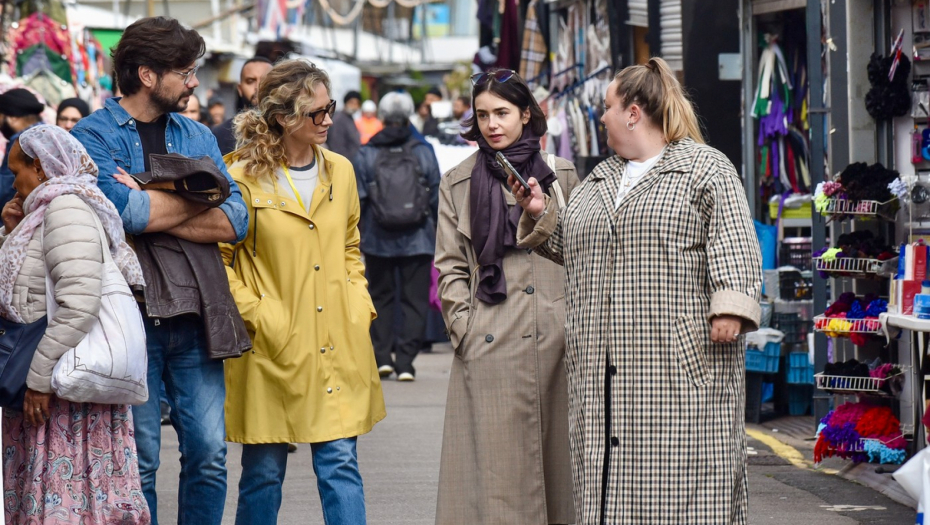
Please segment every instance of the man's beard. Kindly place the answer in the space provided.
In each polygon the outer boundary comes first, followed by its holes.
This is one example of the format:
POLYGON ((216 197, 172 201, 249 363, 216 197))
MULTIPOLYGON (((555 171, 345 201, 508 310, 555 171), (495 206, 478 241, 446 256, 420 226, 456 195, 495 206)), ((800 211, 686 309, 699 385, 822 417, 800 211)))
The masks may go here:
POLYGON ((183 99, 188 98, 193 95, 193 90, 187 90, 179 96, 173 97, 164 89, 160 79, 150 97, 151 102, 159 112, 163 114, 167 113, 184 111, 187 107, 187 103, 182 103, 183 99))

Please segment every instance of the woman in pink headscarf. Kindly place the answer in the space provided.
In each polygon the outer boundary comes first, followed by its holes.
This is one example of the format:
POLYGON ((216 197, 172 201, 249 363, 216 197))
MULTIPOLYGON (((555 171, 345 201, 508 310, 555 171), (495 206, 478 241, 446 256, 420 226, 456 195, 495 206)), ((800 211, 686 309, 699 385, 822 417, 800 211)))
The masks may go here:
POLYGON ((101 306, 101 284, 104 260, 102 250, 107 249, 132 288, 144 285, 139 262, 125 240, 122 225, 115 207, 96 186, 97 168, 81 144, 62 129, 52 126, 39 126, 26 131, 11 146, 10 167, 15 175, 16 196, 0 212, 3 223, 0 238, 0 317, 19 323, 32 323, 46 315, 46 281, 54 285, 53 295, 58 306, 37 349, 30 368, 23 412, 4 410, 2 423, 4 508, 6 523, 74 524, 95 523, 146 524, 152 521, 141 489, 129 406, 68 402, 52 394, 51 373, 60 356, 80 342, 95 323, 101 306))

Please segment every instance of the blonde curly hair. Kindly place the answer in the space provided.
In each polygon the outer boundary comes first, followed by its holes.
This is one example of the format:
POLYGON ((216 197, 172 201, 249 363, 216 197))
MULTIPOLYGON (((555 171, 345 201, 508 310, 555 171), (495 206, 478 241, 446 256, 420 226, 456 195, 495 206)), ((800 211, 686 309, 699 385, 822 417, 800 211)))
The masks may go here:
POLYGON ((287 159, 282 136, 301 126, 307 119, 306 115, 316 102, 313 95, 320 84, 325 85, 328 94, 332 93, 331 82, 327 73, 306 59, 291 59, 278 62, 260 83, 258 94, 258 107, 240 113, 234 120, 238 159, 246 162, 244 169, 245 175, 253 178, 274 177, 275 170, 287 159))

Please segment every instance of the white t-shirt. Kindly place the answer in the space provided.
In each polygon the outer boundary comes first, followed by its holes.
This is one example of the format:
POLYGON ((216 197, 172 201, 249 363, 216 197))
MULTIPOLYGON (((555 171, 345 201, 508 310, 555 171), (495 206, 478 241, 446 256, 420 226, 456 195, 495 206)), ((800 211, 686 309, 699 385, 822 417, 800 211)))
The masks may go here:
POLYGON ((664 149, 658 155, 642 162, 636 162, 628 159, 615 204, 615 209, 619 207, 625 195, 629 192, 658 161, 664 153, 664 149))
MULTIPOLYGON (((309 210, 315 189, 317 187, 319 171, 316 159, 310 165, 302 167, 289 167, 289 171, 294 184, 307 211, 309 210)), ((278 179, 278 185, 283 188, 289 194, 293 196, 293 191, 282 168, 278 168, 276 172, 278 179)))

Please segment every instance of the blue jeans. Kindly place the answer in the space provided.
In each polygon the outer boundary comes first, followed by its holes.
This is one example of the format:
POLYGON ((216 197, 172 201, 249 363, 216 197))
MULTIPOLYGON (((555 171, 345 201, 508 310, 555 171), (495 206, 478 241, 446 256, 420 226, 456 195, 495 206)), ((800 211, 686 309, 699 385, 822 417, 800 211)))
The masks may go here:
MULTIPOLYGON (((318 490, 320 495, 325 525, 365 525, 366 517, 363 483, 358 469, 356 437, 327 442, 311 444, 314 472, 317 478, 318 490)), ((242 458, 242 473, 240 478, 236 525, 276 525, 282 498, 282 489, 288 456, 286 443, 275 444, 265 444, 243 445, 242 458)))
POLYGON ((178 525, 220 525, 224 509, 227 486, 224 404, 225 392, 223 361, 208 359, 202 321, 196 316, 186 315, 167 319, 144 318, 147 338, 149 399, 146 403, 132 408, 142 489, 151 513, 153 525, 157 525, 156 472, 160 464, 161 426, 160 396, 155 392, 163 380, 172 408, 171 422, 177 432, 180 444, 181 466, 178 495, 178 525))

